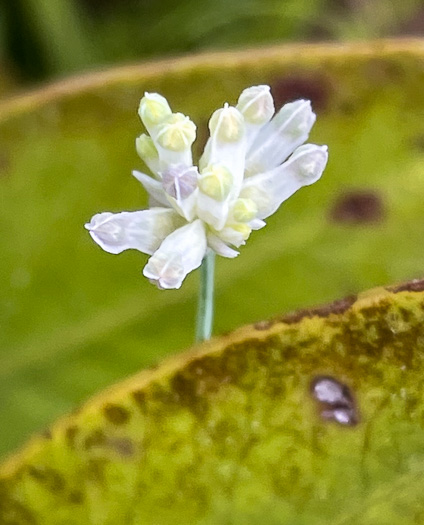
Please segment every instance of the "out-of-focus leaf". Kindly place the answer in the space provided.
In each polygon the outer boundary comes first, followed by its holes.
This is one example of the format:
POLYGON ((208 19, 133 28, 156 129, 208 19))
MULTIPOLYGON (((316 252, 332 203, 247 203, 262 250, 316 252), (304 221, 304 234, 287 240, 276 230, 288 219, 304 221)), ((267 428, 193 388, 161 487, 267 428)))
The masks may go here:
POLYGON ((205 141, 207 120, 211 112, 226 101, 234 102, 242 88, 257 83, 269 83, 279 103, 302 96, 311 99, 318 116, 311 141, 330 145, 330 161, 322 181, 294 195, 270 221, 264 230, 254 233, 237 260, 218 260, 216 333, 280 312, 322 302, 380 284, 415 277, 423 272, 424 128, 424 47, 421 41, 379 42, 359 46, 303 45, 234 53, 214 54, 125 68, 69 80, 0 105, 0 244, 0 324, 0 450, 4 452, 96 390, 190 344, 192 339, 197 276, 191 275, 180 291, 158 291, 140 275, 146 258, 135 251, 112 257, 94 245, 82 225, 96 212, 140 209, 147 200, 137 181, 130 176, 131 169, 141 167, 134 151, 134 139, 142 130, 136 114, 139 99, 145 90, 163 92, 176 110, 190 114, 199 126, 199 142, 205 141))
POLYGON ((306 310, 245 327, 165 362, 156 370, 143 372, 97 396, 79 411, 61 420, 43 435, 35 439, 18 455, 10 459, 0 470, 0 523, 20 525, 124 525, 132 524, 173 525, 177 523, 213 525, 217 523, 283 525, 336 524, 383 525, 424 523, 424 410, 423 406, 424 342, 424 281, 415 281, 396 287, 376 290, 313 310, 306 310))

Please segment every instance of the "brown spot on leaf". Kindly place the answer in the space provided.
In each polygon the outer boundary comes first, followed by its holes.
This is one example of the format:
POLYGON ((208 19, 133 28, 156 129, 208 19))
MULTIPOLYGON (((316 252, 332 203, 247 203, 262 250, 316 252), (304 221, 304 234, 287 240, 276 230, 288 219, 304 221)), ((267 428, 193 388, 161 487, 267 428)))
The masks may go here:
POLYGON ((424 135, 418 135, 412 139, 412 147, 420 151, 424 151, 424 135))
POLYGON ((99 429, 96 429, 85 438, 84 443, 84 447, 86 450, 90 450, 94 447, 99 447, 104 445, 106 441, 106 439, 105 435, 103 431, 99 429))
POLYGON ((312 74, 307 72, 285 76, 275 81, 271 86, 276 108, 282 107, 285 103, 299 99, 306 99, 311 101, 314 110, 325 110, 328 104, 332 90, 330 83, 328 78, 321 74, 312 74))
POLYGON ((71 504, 80 505, 84 502, 84 496, 82 492, 80 491, 74 491, 69 494, 69 501, 71 504))
POLYGON ((36 480, 42 484, 52 492, 60 492, 64 489, 65 485, 65 481, 61 474, 57 471, 49 467, 29 465, 28 469, 28 473, 32 478, 36 480))
POLYGON ((132 396, 135 402, 140 409, 144 412, 146 407, 146 393, 142 390, 137 390, 132 393, 132 396))
POLYGON ((357 296, 355 295, 351 295, 343 299, 335 301, 329 304, 309 309, 304 309, 284 315, 279 321, 289 324, 293 324, 298 322, 304 318, 321 317, 327 317, 331 314, 341 314, 345 312, 355 303, 357 296))
POLYGON ((385 214, 383 202, 381 197, 377 192, 368 190, 362 191, 351 191, 339 196, 330 211, 330 218, 333 222, 349 224, 355 224, 374 223, 383 219, 385 214))
POLYGON ((65 429, 65 438, 67 443, 70 448, 75 448, 75 440, 78 433, 78 428, 76 425, 72 425, 65 429))
POLYGON ((52 433, 50 429, 45 429, 45 430, 41 432, 41 436, 45 439, 48 440, 52 439, 52 433))
POLYGON ((106 445, 113 450, 119 455, 123 457, 132 457, 135 453, 135 446, 133 441, 129 438, 111 438, 106 441, 106 445))
POLYGON ((333 421, 346 426, 355 426, 359 421, 359 416, 354 398, 348 386, 344 384, 332 377, 328 376, 318 376, 312 382, 310 388, 311 394, 318 403, 321 417, 326 420, 333 421))
POLYGON ((424 279, 415 279, 410 281, 393 286, 387 288, 388 291, 395 293, 406 291, 413 292, 419 292, 424 291, 424 279))
POLYGON ((129 410, 122 406, 117 404, 108 403, 103 410, 105 416, 108 421, 116 425, 122 425, 128 422, 130 418, 130 414, 129 410))

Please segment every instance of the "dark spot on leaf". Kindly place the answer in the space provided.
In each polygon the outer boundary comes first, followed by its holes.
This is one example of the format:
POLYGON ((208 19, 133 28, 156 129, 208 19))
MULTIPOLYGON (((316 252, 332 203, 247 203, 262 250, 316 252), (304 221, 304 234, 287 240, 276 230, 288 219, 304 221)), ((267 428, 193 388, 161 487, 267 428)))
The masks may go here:
POLYGON ((116 404, 108 403, 103 409, 106 419, 110 422, 116 425, 122 425, 128 422, 130 418, 130 412, 125 407, 116 404))
POLYGON ((383 202, 381 197, 377 192, 366 190, 364 191, 351 191, 339 196, 330 211, 330 218, 333 222, 349 224, 355 224, 374 223, 383 219, 385 214, 383 202))
POLYGON ((104 446, 104 445, 106 441, 106 437, 103 431, 99 429, 97 429, 94 431, 85 438, 84 443, 84 447, 86 450, 90 450, 94 447, 99 447, 104 446))
POLYGON ((66 441, 69 447, 71 448, 75 448, 75 441, 78 431, 78 427, 75 425, 74 425, 67 427, 65 433, 66 441))
POLYGON ((309 309, 304 309, 284 315, 279 321, 289 324, 293 324, 298 322, 304 318, 321 317, 327 317, 331 314, 341 314, 345 312, 355 303, 357 296, 355 295, 351 295, 345 298, 326 305, 309 309))
POLYGON ((80 505, 84 502, 84 496, 82 492, 80 491, 74 491, 69 494, 69 501, 71 504, 80 505))
POLYGON ((310 390, 312 395, 319 405, 320 414, 323 419, 336 422, 342 425, 353 426, 359 422, 359 417, 354 398, 349 388, 344 384, 332 377, 328 376, 318 376, 311 382, 310 390))
POLYGON ((406 291, 413 292, 420 292, 424 291, 424 279, 415 279, 395 286, 387 287, 387 290, 394 293, 402 292, 406 291))
POLYGON ((171 382, 171 386, 172 390, 176 393, 179 400, 183 405, 190 405, 194 402, 196 395, 196 388, 195 383, 192 377, 186 377, 181 371, 172 378, 171 382))
POLYGON ((390 82, 397 82, 405 75, 405 69, 401 63, 393 61, 389 59, 379 58, 373 58, 365 63, 365 74, 372 83, 376 86, 390 82))
POLYGON ((47 488, 53 492, 60 492, 64 489, 65 485, 65 481, 61 474, 57 471, 49 467, 31 465, 28 468, 28 474, 47 488))
POLYGON ((86 465, 86 469, 87 475, 89 479, 101 484, 105 481, 105 469, 110 461, 105 458, 89 458, 86 465))
POLYGON ((133 398, 138 407, 144 412, 146 407, 146 393, 142 390, 137 390, 132 393, 133 398))
POLYGON ((416 149, 420 151, 424 151, 424 135, 420 135, 413 138, 412 142, 412 146, 416 149))
POLYGON ((273 326, 274 322, 273 320, 263 320, 265 321, 261 321, 254 324, 254 328, 260 331, 269 329, 270 328, 273 326))
POLYGON ((271 86, 276 108, 280 108, 285 103, 299 99, 306 99, 311 101, 314 110, 325 110, 328 104, 332 90, 330 83, 328 78, 321 74, 313 74, 305 72, 286 76, 275 81, 271 86))
POLYGON ((118 454, 123 457, 132 457, 135 453, 135 446, 133 442, 130 438, 111 438, 106 440, 106 446, 113 450, 118 454))
POLYGON ((37 525, 40 523, 31 510, 22 504, 2 494, 0 502, 0 523, 6 525, 37 525))
POLYGON ((49 440, 52 439, 52 434, 50 429, 44 429, 46 430, 42 431, 41 436, 45 439, 49 440))

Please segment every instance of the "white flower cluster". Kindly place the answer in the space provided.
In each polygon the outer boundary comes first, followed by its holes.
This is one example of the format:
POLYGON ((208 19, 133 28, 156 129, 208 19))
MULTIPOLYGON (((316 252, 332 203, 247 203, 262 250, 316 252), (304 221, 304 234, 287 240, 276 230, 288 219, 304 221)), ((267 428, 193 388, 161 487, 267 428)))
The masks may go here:
POLYGON ((327 163, 327 147, 310 144, 302 145, 307 138, 316 118, 309 101, 301 100, 286 104, 274 116, 274 103, 268 85, 249 87, 242 92, 235 107, 227 105, 214 112, 209 122, 210 135, 198 167, 193 165, 191 148, 196 136, 196 126, 188 117, 180 113, 173 113, 166 99, 157 93, 146 93, 140 102, 139 115, 149 135, 143 134, 135 140, 138 154, 152 172, 153 176, 136 171, 132 172, 150 195, 150 209, 132 212, 112 213, 107 212, 96 214, 86 226, 95 242, 109 253, 116 254, 128 249, 136 249, 151 256, 142 273, 161 289, 179 288, 188 273, 200 266, 208 249, 222 256, 232 258, 238 255, 237 248, 244 244, 251 232, 265 226, 264 220, 276 211, 280 205, 301 187, 312 184, 319 179, 327 163))

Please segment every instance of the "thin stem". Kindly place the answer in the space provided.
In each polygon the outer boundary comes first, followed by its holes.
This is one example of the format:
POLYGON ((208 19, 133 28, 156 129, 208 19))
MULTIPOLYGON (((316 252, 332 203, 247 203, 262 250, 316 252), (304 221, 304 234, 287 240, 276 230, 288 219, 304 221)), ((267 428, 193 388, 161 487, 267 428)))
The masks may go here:
POLYGON ((210 339, 212 333, 214 310, 214 277, 215 253, 211 250, 206 255, 202 263, 200 270, 201 271, 197 313, 196 332, 196 341, 200 342, 205 340, 210 339))

